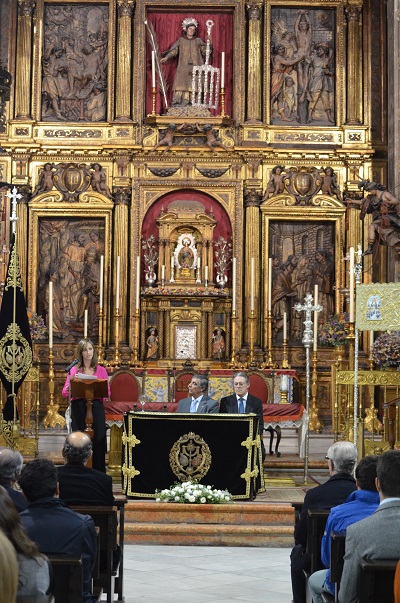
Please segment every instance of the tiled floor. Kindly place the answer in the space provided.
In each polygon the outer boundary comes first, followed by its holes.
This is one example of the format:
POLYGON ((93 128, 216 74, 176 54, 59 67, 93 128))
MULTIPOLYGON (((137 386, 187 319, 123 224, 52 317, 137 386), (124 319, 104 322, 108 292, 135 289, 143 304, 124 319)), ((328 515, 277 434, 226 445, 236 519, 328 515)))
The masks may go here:
POLYGON ((126 603, 136 603, 140 602, 155 603, 229 603, 235 602, 264 603, 292 603, 290 575, 289 549, 279 548, 164 546, 127 545, 125 549, 125 567, 124 590, 126 603))

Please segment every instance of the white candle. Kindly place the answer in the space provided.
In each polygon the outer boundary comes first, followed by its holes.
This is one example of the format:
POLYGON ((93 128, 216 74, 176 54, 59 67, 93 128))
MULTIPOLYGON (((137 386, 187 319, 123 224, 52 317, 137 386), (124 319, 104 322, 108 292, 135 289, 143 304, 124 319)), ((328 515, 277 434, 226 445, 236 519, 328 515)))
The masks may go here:
POLYGON ((271 308, 272 290, 272 258, 269 258, 268 261, 268 312, 271 312, 271 308))
POLYGON ((99 308, 102 309, 103 307, 103 299, 104 279, 104 257, 102 254, 100 257, 100 276, 99 297, 99 308))
POLYGON ((53 348, 53 283, 51 280, 49 283, 49 295, 48 318, 48 322, 49 342, 49 349, 53 348))
POLYGON ((84 312, 84 338, 86 339, 88 335, 88 309, 85 309, 84 312))
POLYGON ((197 260, 197 269, 200 269, 201 263, 200 257, 198 257, 197 260))
POLYGON ((164 281, 165 279, 165 265, 162 265, 161 270, 161 280, 164 281))
POLYGON ((255 285, 255 262, 254 258, 251 258, 251 274, 250 295, 250 310, 254 312, 254 305, 255 285))
POLYGON ((175 268, 174 267, 174 257, 172 254, 171 259, 171 269, 175 268))
POLYGON ((371 330, 369 332, 369 346, 371 349, 374 343, 374 332, 375 331, 371 330))
POLYGON ((151 51, 152 72, 152 88, 155 88, 156 86, 155 73, 155 52, 153 51, 151 51))
POLYGON ((236 258, 234 257, 232 261, 232 311, 236 311, 236 258))
POLYGON ((225 52, 222 52, 221 57, 221 88, 224 89, 225 85, 225 52))
POLYGON ((355 258, 354 253, 354 249, 352 246, 350 249, 350 266, 349 293, 350 297, 349 308, 349 319, 351 323, 354 323, 354 260, 355 258))
POLYGON ((281 391, 287 392, 288 390, 288 375, 284 374, 282 375, 281 376, 281 391))
POLYGON ((140 256, 137 256, 136 261, 136 310, 139 310, 140 300, 140 256))
POLYGON ((116 279, 116 297, 115 306, 116 310, 119 310, 119 306, 120 288, 120 256, 117 256, 117 260, 116 279))
POLYGON ((205 281, 208 281, 208 265, 206 265, 205 268, 205 281))
MULTIPOLYGON (((315 352, 317 351, 317 347, 318 325, 318 312, 314 311, 314 322, 313 343, 313 351, 315 352)), ((314 306, 318 305, 318 285, 314 285, 314 306)))
POLYGON ((286 342, 287 336, 287 314, 288 313, 284 312, 283 317, 283 338, 286 342))

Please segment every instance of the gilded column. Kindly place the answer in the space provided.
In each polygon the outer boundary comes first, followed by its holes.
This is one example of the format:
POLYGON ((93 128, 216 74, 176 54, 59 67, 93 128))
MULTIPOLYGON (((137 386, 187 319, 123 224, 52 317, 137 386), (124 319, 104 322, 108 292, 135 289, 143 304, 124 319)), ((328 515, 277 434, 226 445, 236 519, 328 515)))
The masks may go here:
POLYGON ((18 219, 16 223, 16 227, 18 252, 21 276, 22 283, 24 283, 25 298, 27 293, 27 252, 28 254, 27 243, 28 221, 28 202, 32 192, 30 187, 26 185, 18 186, 18 193, 22 195, 21 199, 18 202, 18 219))
MULTIPOLYGON (((260 192, 251 189, 247 189, 244 194, 245 198, 244 202, 246 219, 245 234, 246 245, 245 252, 245 263, 243 271, 244 277, 245 309, 245 322, 244 341, 250 343, 250 322, 251 284, 251 259, 254 258, 255 270, 255 281, 254 302, 255 316, 258 317, 259 294, 261 282, 260 275, 260 212, 259 208, 262 198, 260 192)), ((254 333, 255 342, 260 341, 260 334, 257 327, 254 333)))
POLYGON ((362 51, 361 28, 360 18, 362 13, 362 6, 349 5, 344 8, 348 23, 347 42, 347 109, 346 124, 360 124, 363 120, 363 106, 362 102, 363 94, 363 68, 362 59, 363 55, 362 51))
POLYGON ((114 213, 114 226, 113 243, 114 259, 113 274, 116 275, 116 267, 117 257, 120 256, 120 272, 121 276, 120 281, 120 322, 119 324, 120 342, 127 342, 127 301, 128 297, 127 284, 129 280, 128 272, 129 268, 129 261, 128 250, 129 238, 128 227, 129 207, 131 199, 131 191, 129 188, 119 187, 114 189, 115 206, 114 213))
POLYGON ((165 312, 159 310, 157 313, 157 326, 159 341, 158 349, 159 351, 159 357, 161 360, 164 356, 163 352, 164 332, 164 316, 165 312))
POLYGON ((248 75, 247 80, 248 84, 247 99, 247 121, 259 122, 262 118, 262 107, 261 96, 262 83, 261 60, 262 51, 261 34, 261 21, 263 4, 252 2, 247 4, 247 9, 249 22, 248 45, 248 75))
POLYGON ((116 84, 116 112, 115 121, 131 121, 131 90, 132 36, 132 18, 135 0, 118 0, 118 34, 116 84))
POLYGON ((31 109, 30 105, 31 97, 31 76, 32 54, 32 18, 36 2, 33 0, 19 0, 18 5, 19 9, 18 14, 18 51, 16 59, 16 74, 15 97, 15 111, 16 119, 31 119, 31 109))

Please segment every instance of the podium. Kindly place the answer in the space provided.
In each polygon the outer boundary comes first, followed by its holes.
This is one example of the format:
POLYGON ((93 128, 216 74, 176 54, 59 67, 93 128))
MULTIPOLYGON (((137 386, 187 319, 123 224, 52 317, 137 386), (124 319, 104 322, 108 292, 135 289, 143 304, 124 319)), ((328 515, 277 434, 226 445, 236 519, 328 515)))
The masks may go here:
POLYGON ((90 379, 80 379, 75 377, 70 380, 71 398, 80 398, 86 400, 86 415, 85 419, 86 427, 84 431, 93 440, 93 430, 92 426, 93 422, 92 405, 94 399, 108 398, 108 381, 105 379, 98 379, 94 378, 90 379))

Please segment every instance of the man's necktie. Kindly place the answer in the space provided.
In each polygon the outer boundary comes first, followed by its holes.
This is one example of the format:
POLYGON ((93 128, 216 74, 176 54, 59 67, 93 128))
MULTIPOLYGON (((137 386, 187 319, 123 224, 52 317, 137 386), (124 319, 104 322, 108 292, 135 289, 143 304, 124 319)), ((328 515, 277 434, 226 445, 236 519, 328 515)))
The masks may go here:
POLYGON ((193 413, 197 412, 198 402, 198 400, 197 399, 193 399, 191 405, 190 410, 191 414, 193 411, 193 413))
POLYGON ((244 399, 240 397, 239 399, 239 403, 238 410, 240 414, 243 414, 245 411, 244 403, 244 399))

